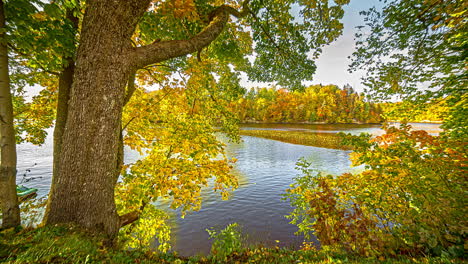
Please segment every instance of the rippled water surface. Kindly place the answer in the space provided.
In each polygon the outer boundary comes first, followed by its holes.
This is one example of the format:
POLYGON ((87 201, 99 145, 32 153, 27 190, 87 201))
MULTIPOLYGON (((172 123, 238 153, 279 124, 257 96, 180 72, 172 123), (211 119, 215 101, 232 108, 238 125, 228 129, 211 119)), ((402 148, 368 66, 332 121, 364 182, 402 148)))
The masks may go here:
MULTIPOLYGON (((281 200, 281 196, 293 181, 293 179, 298 173, 295 169, 295 164, 299 158, 304 157, 311 162, 313 167, 318 171, 335 174, 343 173, 350 170, 349 151, 336 150, 297 145, 271 140, 245 136, 240 144, 229 143, 227 148, 228 156, 238 158, 234 172, 239 178, 239 188, 233 192, 231 200, 225 201, 221 200, 220 195, 212 192, 209 188, 203 191, 203 205, 201 211, 189 213, 183 220, 175 211, 173 222, 175 237, 175 244, 174 249, 183 255, 187 255, 200 253, 204 254, 209 253, 211 244, 206 229, 212 227, 220 229, 231 223, 236 222, 241 225, 244 233, 248 234, 248 241, 253 244, 276 245, 275 240, 280 240, 280 246, 289 246, 296 247, 302 243, 303 237, 293 235, 297 230, 296 226, 290 224, 284 216, 290 212, 291 208, 286 201, 281 200)), ((38 177, 24 184, 39 189, 38 194, 42 196, 47 194, 50 187, 52 166, 52 140, 50 136, 42 147, 37 147, 30 144, 22 144, 18 146, 18 182, 22 181, 22 175, 27 172, 27 177, 38 177), (30 172, 25 171, 30 168, 30 172)), ((249 129, 303 130, 334 133, 341 131, 354 133, 367 132, 380 135, 381 131, 377 126, 349 125, 249 125, 249 129)), ((437 131, 439 125, 425 124, 423 128, 432 131, 437 131)), ((127 161, 135 160, 136 156, 130 152, 126 157, 127 161)))
POLYGON ((340 173, 348 170, 350 163, 348 157, 348 152, 342 151, 289 144, 276 141, 251 137, 243 137, 243 143, 229 145, 228 150, 230 155, 235 156, 238 160, 235 166, 236 172, 240 179, 240 186, 233 194, 232 199, 223 202, 217 194, 209 194, 202 209, 185 217, 185 219, 178 219, 176 228, 177 236, 176 250, 183 254, 189 254, 201 252, 205 253, 209 252, 210 244, 206 228, 214 227, 220 229, 233 222, 239 223, 245 233, 249 234, 249 242, 270 245, 276 244, 275 240, 280 240, 280 245, 299 246, 304 238, 293 235, 298 229, 293 225, 289 224, 284 216, 292 210, 287 202, 281 200, 281 196, 297 174, 295 164, 300 157, 304 157, 313 162, 315 168, 333 173, 340 173))

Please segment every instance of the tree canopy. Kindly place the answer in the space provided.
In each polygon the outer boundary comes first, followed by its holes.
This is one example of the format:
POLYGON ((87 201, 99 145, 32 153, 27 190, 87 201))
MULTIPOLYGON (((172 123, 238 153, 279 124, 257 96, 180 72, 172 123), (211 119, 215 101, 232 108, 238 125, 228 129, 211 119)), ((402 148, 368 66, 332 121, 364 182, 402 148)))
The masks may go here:
MULTIPOLYGON (((257 110, 265 110, 265 102, 269 100, 278 103, 271 109, 277 120, 289 119, 286 102, 293 104, 309 96, 318 116, 305 112, 306 119, 342 122, 354 119, 378 119, 375 110, 355 93, 332 86, 303 88, 303 81, 312 80, 316 67, 314 62, 322 52, 322 48, 338 38, 342 32, 343 7, 350 0, 243 0, 133 0, 123 1, 101 0, 60 0, 51 2, 18 0, 5 0, 5 37, 2 46, 8 46, 18 142, 25 141, 41 144, 45 136, 43 129, 54 124, 54 173, 44 224, 70 223, 105 234, 112 240, 119 231, 132 248, 149 241, 152 233, 158 232, 162 250, 167 250, 168 228, 163 221, 167 216, 154 205, 160 199, 171 199, 171 208, 181 208, 183 212, 201 208, 201 189, 209 185, 226 197, 230 190, 237 187, 237 179, 229 172, 234 161, 225 155, 224 145, 216 136, 218 129, 237 141, 237 118, 228 104, 246 92, 239 83, 243 73, 252 81, 270 82, 297 92, 260 90, 257 110), (24 85, 40 85, 45 88, 29 103, 24 97, 24 85), (128 164, 123 163, 124 145, 140 153, 140 160, 128 164), (356 112, 357 117, 343 113, 339 116, 331 114, 332 107, 356 112)), ((397 96, 415 101, 418 106, 432 99, 447 102, 444 137, 436 138, 420 132, 410 132, 408 127, 390 130, 387 135, 371 140, 363 135, 354 141, 357 145, 356 164, 368 163, 369 169, 361 174, 300 180, 290 192, 294 202, 303 209, 309 221, 313 212, 324 213, 314 221, 320 238, 330 244, 342 241, 345 248, 373 254, 387 248, 405 250, 415 245, 435 250, 454 246, 458 250, 463 241, 463 194, 466 188, 463 181, 467 128, 466 112, 467 62, 467 3, 455 0, 389 0, 382 10, 372 9, 364 12, 366 24, 357 35, 357 48, 350 70, 364 69, 367 73, 363 80, 371 97, 387 99, 397 96), (435 242, 427 237, 435 229, 429 220, 434 214, 439 225, 450 225, 437 234, 435 242), (452 204, 447 210, 451 218, 443 219, 444 211, 433 207, 431 203, 452 204), (368 199, 368 192, 380 197, 380 203, 368 199), (398 225, 393 233, 379 227, 383 224, 388 230, 392 224, 398 225), (329 219, 341 229, 329 228, 329 219), (424 176, 424 188, 418 187, 424 176), (396 244, 390 237, 399 238, 396 244)), ((257 111, 265 119, 266 111, 257 111)))
POLYGON ((46 219, 46 223, 71 222, 113 234, 126 219, 116 219, 115 209, 122 216, 132 216, 130 210, 141 211, 151 202, 166 196, 174 198, 173 206, 196 210, 200 206, 199 191, 209 178, 216 177, 214 189, 236 187, 236 181, 229 173, 229 161, 225 158, 213 159, 223 155, 223 146, 213 135, 213 126, 218 125, 235 139, 235 119, 222 103, 242 92, 239 82, 241 72, 246 73, 250 80, 275 82, 285 87, 300 89, 304 80, 311 80, 316 67, 314 61, 321 52, 322 47, 336 39, 342 32, 343 6, 350 1, 218 1, 179 0, 175 1, 127 1, 117 4, 112 1, 55 1, 48 3, 37 1, 10 0, 6 3, 6 18, 14 85, 17 129, 19 138, 40 144, 45 136, 41 129, 51 125, 56 113, 54 139, 54 176, 46 219), (123 143, 147 155, 141 161, 122 167, 123 143), (31 102, 27 102, 21 97, 24 84, 40 84, 46 88, 31 102), (117 194, 126 197, 136 189, 140 195, 114 206, 113 198, 118 176, 122 171, 122 177, 117 194), (158 95, 145 91, 145 85, 151 85, 161 91, 158 95), (75 189, 90 181, 89 188, 75 189), (146 190, 137 189, 146 183, 146 190))
POLYGON ((459 135, 466 134, 468 125, 461 117, 466 115, 466 88, 468 84, 467 62, 468 38, 468 14, 466 1, 416 0, 389 0, 381 11, 375 8, 361 12, 365 17, 365 24, 356 35, 358 48, 354 54, 350 70, 364 69, 368 73, 362 80, 369 94, 375 98, 388 99, 396 96, 402 99, 424 102, 438 98, 445 98, 451 110, 447 114, 444 127, 459 135))
POLYGON ((351 70, 359 69, 366 69, 368 74, 364 79, 364 84, 376 95, 399 95, 405 98, 409 98, 427 93, 432 96, 442 96, 465 90, 467 79, 466 69, 467 57, 467 4, 462 1, 416 0, 402 1, 401 0, 389 1, 381 11, 375 8, 361 12, 365 17, 365 24, 356 35, 358 48, 354 55, 351 70))
MULTIPOLYGON (((323 245, 366 256, 378 256, 402 254, 429 254, 451 256, 463 256, 466 245, 466 209, 462 207, 466 202, 466 163, 468 159, 466 150, 467 128, 466 114, 467 98, 467 1, 411 0, 385 1, 382 11, 375 8, 363 12, 366 24, 357 35, 357 50, 354 54, 351 70, 364 69, 367 73, 363 80, 371 97, 385 100, 399 97, 404 101, 396 106, 419 108, 430 106, 429 102, 441 104, 444 130, 439 136, 433 136, 424 131, 414 131, 408 124, 402 124, 400 128, 386 127, 386 134, 375 137, 368 135, 348 136, 347 141, 355 147, 351 157, 354 165, 364 165, 366 169, 358 173, 346 173, 338 176, 314 174, 305 161, 297 163, 303 174, 287 192, 287 196, 296 208, 290 216, 301 232, 308 233, 313 230, 323 245)), ((404 116, 417 111, 403 112, 401 108, 395 111, 404 116)))

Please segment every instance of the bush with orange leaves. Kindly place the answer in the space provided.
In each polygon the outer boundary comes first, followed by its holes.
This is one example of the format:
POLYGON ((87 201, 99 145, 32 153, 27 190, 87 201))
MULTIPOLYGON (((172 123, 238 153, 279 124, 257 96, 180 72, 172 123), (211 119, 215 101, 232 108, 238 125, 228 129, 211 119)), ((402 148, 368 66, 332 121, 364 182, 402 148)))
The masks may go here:
POLYGON ((347 173, 337 176, 314 174, 305 159, 297 163, 302 174, 285 194, 295 209, 288 217, 299 227, 299 231, 308 236, 313 233, 319 240, 322 246, 341 249, 349 253, 370 256, 407 254, 416 255, 424 254, 462 256, 467 246, 466 238, 468 233, 467 222, 467 163, 466 140, 445 136, 433 136, 424 131, 412 131, 410 126, 402 124, 400 128, 391 127, 386 129, 386 134, 373 138, 369 135, 347 136, 345 141, 355 147, 355 151, 350 155, 354 166, 364 165, 366 169, 356 174, 347 173))

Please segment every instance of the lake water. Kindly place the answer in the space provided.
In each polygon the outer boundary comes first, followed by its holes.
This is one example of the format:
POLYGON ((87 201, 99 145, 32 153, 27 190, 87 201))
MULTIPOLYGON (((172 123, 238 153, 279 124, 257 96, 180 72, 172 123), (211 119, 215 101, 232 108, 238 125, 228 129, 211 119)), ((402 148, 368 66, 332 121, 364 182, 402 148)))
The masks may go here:
MULTIPOLYGON (((336 150, 291 144, 266 139, 244 136, 241 143, 237 144, 230 143, 227 147, 228 156, 238 158, 233 173, 239 177, 239 188, 233 192, 231 199, 227 201, 221 200, 220 195, 212 192, 209 188, 203 191, 203 205, 200 211, 187 214, 184 219, 180 218, 178 212, 173 212, 172 223, 175 235, 173 249, 182 255, 201 254, 208 254, 212 243, 205 229, 210 228, 221 229, 234 222, 240 224, 244 233, 248 235, 247 241, 252 244, 262 244, 266 246, 278 245, 275 241, 279 239, 279 246, 297 247, 303 242, 303 237, 293 235, 298 229, 293 225, 289 224, 285 217, 292 209, 286 201, 281 200, 281 196, 298 174, 294 167, 299 158, 304 157, 312 163, 312 167, 318 171, 334 174, 339 174, 350 170, 349 151, 336 150)), ((48 137, 44 145, 39 147, 28 144, 22 144, 18 146, 18 183, 22 182, 24 173, 31 180, 23 184, 29 187, 39 188, 38 195, 43 196, 47 194, 50 187, 52 171, 52 138, 48 137)), ((322 132, 328 133, 345 132, 356 134, 366 132, 377 135, 382 133, 378 125, 273 125, 257 124, 242 127, 245 129, 261 129, 298 130, 322 132)), ((425 129, 434 134, 439 132, 439 125, 433 124, 414 124, 415 128, 425 129)), ((125 160, 130 161, 135 159, 135 154, 128 152, 125 160)))

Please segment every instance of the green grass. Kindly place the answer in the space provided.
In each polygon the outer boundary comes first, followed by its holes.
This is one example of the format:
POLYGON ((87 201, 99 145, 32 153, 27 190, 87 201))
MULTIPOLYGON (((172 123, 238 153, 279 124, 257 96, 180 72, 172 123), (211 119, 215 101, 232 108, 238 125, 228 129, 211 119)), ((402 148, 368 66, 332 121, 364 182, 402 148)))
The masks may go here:
POLYGON ((259 137, 263 138, 276 140, 288 143, 304 145, 318 147, 335 149, 350 150, 351 148, 342 144, 342 140, 338 134, 328 133, 318 133, 299 131, 293 131, 271 130, 240 130, 240 135, 259 137))
POLYGON ((72 226, 54 226, 52 227, 42 227, 37 229, 16 231, 11 229, 0 232, 0 263, 67 263, 156 263, 177 263, 177 260, 184 261, 182 259, 173 254, 156 254, 153 252, 146 252, 135 250, 126 250, 115 247, 110 247, 106 246, 104 237, 93 235, 72 226))
POLYGON ((127 250, 116 247, 106 247, 103 238, 84 232, 77 228, 66 226, 57 226, 53 227, 44 227, 32 230, 7 230, 0 232, 0 263, 7 263, 355 263, 359 264, 363 263, 465 263, 465 260, 457 259, 423 257, 415 258, 404 256, 400 258, 384 258, 380 259, 359 257, 327 251, 313 251, 293 250, 282 248, 268 248, 262 247, 244 248, 238 252, 234 252, 226 256, 203 256, 181 257, 174 253, 160 254, 151 251, 127 250))

